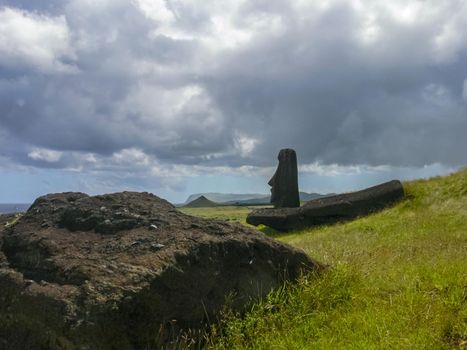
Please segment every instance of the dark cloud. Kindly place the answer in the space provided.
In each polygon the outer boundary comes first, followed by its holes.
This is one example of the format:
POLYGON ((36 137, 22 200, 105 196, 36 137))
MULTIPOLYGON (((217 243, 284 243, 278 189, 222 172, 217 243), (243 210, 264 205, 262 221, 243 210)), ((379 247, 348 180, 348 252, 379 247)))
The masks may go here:
POLYGON ((443 26, 435 23, 435 27, 401 24, 386 20, 380 41, 369 47, 362 47, 358 37, 359 19, 352 8, 341 4, 326 11, 316 19, 287 29, 279 36, 258 43, 240 52, 234 52, 211 77, 207 85, 225 113, 230 114, 241 129, 247 130, 250 124, 252 134, 260 133, 262 141, 255 154, 258 163, 274 150, 287 146, 296 147, 304 162, 321 161, 325 163, 360 164, 422 165, 437 162, 453 165, 465 164, 467 159, 463 151, 467 146, 467 138, 462 136, 467 132, 467 105, 462 99, 462 84, 467 75, 465 46, 448 61, 436 62, 433 43, 443 26))
POLYGON ((421 166, 434 163, 457 166, 467 163, 467 101, 463 98, 467 67, 467 35, 463 29, 467 24, 466 5, 461 1, 448 5, 435 2, 393 3, 393 12, 382 2, 367 1, 356 7, 345 1, 313 2, 251 1, 203 2, 202 6, 188 1, 105 1, 97 3, 81 0, 36 2, 0 0, 0 7, 7 19, 16 16, 30 25, 16 30, 38 29, 31 42, 19 37, 7 45, 0 44, 0 109, 0 155, 21 164, 51 168, 97 167, 95 162, 86 161, 92 154, 107 169, 117 169, 115 154, 127 149, 139 150, 151 160, 143 164, 148 167, 155 163, 213 166, 269 165, 281 147, 297 148, 301 163, 390 165, 395 166, 421 166), (44 49, 40 52, 24 49, 33 43, 44 49), (7 51, 13 44, 20 51, 7 51))

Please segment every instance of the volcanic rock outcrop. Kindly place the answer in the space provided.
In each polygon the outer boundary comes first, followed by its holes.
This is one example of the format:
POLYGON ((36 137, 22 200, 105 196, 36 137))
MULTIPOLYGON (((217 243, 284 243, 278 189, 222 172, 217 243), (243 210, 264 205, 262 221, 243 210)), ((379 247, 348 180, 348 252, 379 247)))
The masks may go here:
POLYGON ((401 181, 395 180, 382 184, 359 191, 322 198, 310 201, 299 208, 265 209, 261 209, 255 210, 249 214, 246 221, 248 223, 256 226, 262 224, 273 228, 280 231, 286 231, 326 224, 330 224, 358 217, 381 209, 404 197, 404 190, 401 181))
POLYGON ((148 193, 125 192, 91 197, 82 193, 53 194, 38 198, 28 211, 15 224, 0 228, 0 349, 158 349, 185 328, 199 329, 214 319, 228 297, 233 295, 233 308, 240 310, 253 300, 281 284, 285 279, 294 279, 304 270, 319 270, 321 266, 302 252, 240 225, 192 217, 179 212, 168 202, 148 193))
POLYGON ((292 149, 282 149, 279 153, 278 157, 279 163, 275 173, 268 183, 271 187, 271 202, 275 208, 294 208, 300 206, 298 183, 298 178, 297 159, 296 152, 292 149))

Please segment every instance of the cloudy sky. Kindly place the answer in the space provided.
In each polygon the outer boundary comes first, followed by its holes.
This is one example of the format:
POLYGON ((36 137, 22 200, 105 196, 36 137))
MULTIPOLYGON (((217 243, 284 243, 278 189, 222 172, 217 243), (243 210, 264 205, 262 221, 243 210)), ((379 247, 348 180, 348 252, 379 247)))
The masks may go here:
POLYGON ((300 167, 300 186, 303 191, 330 192, 347 191, 397 177, 405 179, 449 173, 467 164, 467 0, 352 0, 197 0, 0 0, 0 202, 27 202, 44 193, 70 190, 97 193, 125 190, 147 190, 175 202, 182 202, 192 192, 268 193, 267 181, 274 171, 278 150, 288 147, 296 149, 300 167))

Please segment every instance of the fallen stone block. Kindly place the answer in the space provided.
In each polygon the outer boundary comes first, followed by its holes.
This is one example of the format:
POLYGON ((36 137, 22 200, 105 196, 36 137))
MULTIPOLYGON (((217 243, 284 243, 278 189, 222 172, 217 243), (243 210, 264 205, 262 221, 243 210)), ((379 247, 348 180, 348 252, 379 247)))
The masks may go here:
POLYGON ((270 209, 268 208, 255 210, 248 215, 247 219, 247 223, 256 226, 262 224, 273 228, 279 231, 287 231, 326 224, 330 224, 351 219, 371 213, 380 210, 404 197, 404 191, 401 182, 397 180, 393 180, 382 184, 359 191, 322 198, 310 201, 298 208, 292 208, 270 209))

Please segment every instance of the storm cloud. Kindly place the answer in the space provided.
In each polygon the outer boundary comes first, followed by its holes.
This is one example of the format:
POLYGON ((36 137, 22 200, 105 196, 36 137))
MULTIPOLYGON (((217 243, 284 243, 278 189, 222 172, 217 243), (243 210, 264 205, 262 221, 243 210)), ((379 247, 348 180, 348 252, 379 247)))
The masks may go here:
POLYGON ((420 167, 436 163, 451 167, 465 166, 467 159, 467 7, 465 1, 349 1, 260 0, 250 1, 114 0, 22 1, 0 0, 0 156, 4 164, 41 168, 68 169, 76 171, 117 171, 162 176, 168 168, 171 173, 249 171, 260 171, 272 165, 279 148, 296 148, 303 171, 315 168, 311 165, 420 167))

